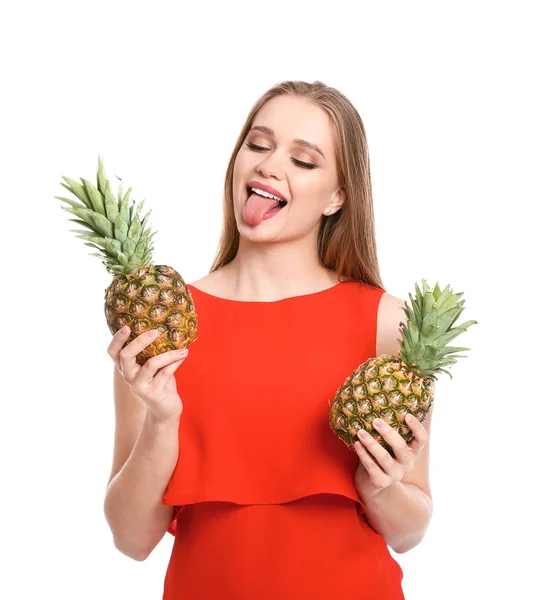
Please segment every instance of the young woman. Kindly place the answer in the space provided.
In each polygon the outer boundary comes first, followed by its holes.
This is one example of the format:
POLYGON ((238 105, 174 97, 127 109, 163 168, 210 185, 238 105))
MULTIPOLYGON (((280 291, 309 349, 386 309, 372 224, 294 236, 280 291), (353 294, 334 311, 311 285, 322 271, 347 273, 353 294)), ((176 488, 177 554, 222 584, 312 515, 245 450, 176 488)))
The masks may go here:
POLYGON ((358 112, 341 93, 319 82, 284 82, 272 88, 253 106, 233 151, 225 181, 224 224, 218 254, 209 274, 189 285, 199 319, 199 335, 190 353, 165 352, 140 367, 134 357, 152 340, 141 335, 122 349, 125 337, 118 331, 107 350, 115 363, 116 432, 114 461, 104 509, 118 549, 137 560, 145 560, 167 531, 176 536, 164 584, 164 600, 184 599, 289 600, 346 597, 377 600, 402 600, 402 570, 387 548, 403 553, 421 542, 433 512, 428 476, 430 411, 425 421, 410 424, 415 436, 408 445, 387 423, 375 425, 396 453, 393 458, 369 435, 356 444, 355 454, 328 428, 329 403, 346 377, 369 357, 397 353, 404 301, 386 293, 380 282, 376 248, 369 161, 365 130, 358 112))

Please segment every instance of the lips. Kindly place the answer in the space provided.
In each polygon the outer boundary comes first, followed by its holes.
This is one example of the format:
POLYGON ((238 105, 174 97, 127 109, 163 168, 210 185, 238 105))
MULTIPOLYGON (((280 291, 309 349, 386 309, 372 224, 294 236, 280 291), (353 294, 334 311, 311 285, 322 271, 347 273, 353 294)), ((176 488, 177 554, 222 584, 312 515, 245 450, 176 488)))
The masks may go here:
POLYGON ((258 188, 264 191, 274 195, 283 200, 283 202, 287 203, 287 200, 283 194, 279 191, 272 187, 262 183, 258 181, 252 180, 247 183, 247 190, 250 195, 250 188, 255 187, 253 188, 258 188))

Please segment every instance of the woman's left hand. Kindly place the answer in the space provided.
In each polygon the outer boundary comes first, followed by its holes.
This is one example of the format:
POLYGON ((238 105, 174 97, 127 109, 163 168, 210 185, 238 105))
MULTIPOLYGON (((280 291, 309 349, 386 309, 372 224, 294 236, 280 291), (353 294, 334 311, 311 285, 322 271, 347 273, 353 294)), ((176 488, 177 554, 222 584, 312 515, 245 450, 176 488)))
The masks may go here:
POLYGON ((410 423, 408 418, 405 422, 413 432, 414 436, 408 444, 401 435, 383 420, 374 421, 373 426, 379 431, 383 438, 393 449, 395 457, 391 456, 388 451, 363 429, 358 432, 359 441, 354 443, 354 447, 360 459, 355 475, 355 484, 360 495, 371 497, 377 494, 382 490, 399 481, 407 474, 413 470, 415 462, 429 438, 428 433, 418 419, 414 418, 410 423))

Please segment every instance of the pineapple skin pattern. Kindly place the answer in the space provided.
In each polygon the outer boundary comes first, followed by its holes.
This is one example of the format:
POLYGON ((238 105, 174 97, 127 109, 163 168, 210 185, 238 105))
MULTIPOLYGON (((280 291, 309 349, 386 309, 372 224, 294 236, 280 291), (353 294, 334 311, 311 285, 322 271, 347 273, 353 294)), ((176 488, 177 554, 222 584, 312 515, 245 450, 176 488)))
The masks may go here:
POLYGON ((329 426, 351 450, 355 451, 353 445, 358 440, 357 433, 362 428, 393 455, 393 450, 372 425, 374 418, 381 418, 400 434, 407 443, 413 438, 413 432, 405 423, 406 414, 411 414, 423 422, 434 401, 431 387, 434 379, 430 377, 420 377, 408 369, 406 365, 397 357, 383 354, 369 359, 354 370, 346 379, 343 385, 338 389, 329 413, 329 426))
POLYGON ((137 364, 142 365, 150 358, 164 352, 189 347, 197 338, 198 319, 190 292, 180 274, 168 265, 151 265, 134 273, 123 276, 116 276, 105 292, 105 300, 104 311, 110 331, 114 334, 125 325, 131 327, 131 333, 125 344, 129 343, 139 335, 153 329, 159 331, 159 336, 141 352, 136 357, 137 364))

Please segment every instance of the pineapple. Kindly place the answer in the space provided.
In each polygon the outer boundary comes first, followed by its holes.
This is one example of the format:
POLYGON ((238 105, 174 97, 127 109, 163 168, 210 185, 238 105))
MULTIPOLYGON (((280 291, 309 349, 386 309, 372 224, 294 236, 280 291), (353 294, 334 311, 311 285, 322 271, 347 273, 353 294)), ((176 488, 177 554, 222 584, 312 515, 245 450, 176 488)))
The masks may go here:
POLYGON ((409 413, 423 422, 434 401, 432 386, 439 372, 447 373, 452 378, 451 372, 441 368, 455 362, 464 355, 446 356, 469 348, 447 347, 448 343, 477 321, 468 321, 456 327, 452 327, 462 312, 465 300, 457 300, 463 293, 453 294, 448 286, 441 291, 438 284, 431 290, 423 279, 423 291, 416 286, 416 300, 410 295, 412 309, 405 303, 406 324, 400 321, 400 329, 402 333, 401 346, 396 356, 384 354, 369 359, 354 370, 337 391, 329 412, 329 423, 331 430, 355 452, 353 445, 357 438, 357 430, 364 429, 393 456, 393 449, 372 425, 373 420, 379 417, 397 431, 407 443, 413 438, 413 433, 404 420, 409 413))
POLYGON ((139 217, 144 201, 140 201, 134 211, 134 200, 129 207, 130 187, 123 197, 121 183, 119 187, 117 202, 110 188, 110 183, 106 177, 102 160, 99 155, 96 189, 90 181, 81 178, 81 183, 63 176, 68 185, 60 183, 83 203, 58 196, 54 197, 69 204, 71 208, 60 206, 80 219, 70 219, 88 230, 73 230, 79 238, 87 240, 86 245, 99 250, 103 254, 89 253, 102 259, 107 271, 115 277, 105 291, 105 315, 109 329, 113 335, 126 324, 132 329, 126 344, 152 328, 159 330, 159 336, 136 356, 137 363, 143 365, 150 357, 175 349, 186 348, 197 339, 197 329, 198 321, 192 297, 182 277, 171 266, 151 264, 153 246, 151 240, 150 230, 145 228, 150 212, 141 221, 139 217))

